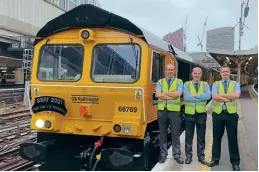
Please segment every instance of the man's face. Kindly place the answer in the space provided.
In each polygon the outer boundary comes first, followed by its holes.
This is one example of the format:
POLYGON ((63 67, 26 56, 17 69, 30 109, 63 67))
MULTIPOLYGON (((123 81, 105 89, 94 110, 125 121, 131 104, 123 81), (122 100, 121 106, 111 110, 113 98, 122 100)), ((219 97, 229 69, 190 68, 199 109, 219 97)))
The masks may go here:
POLYGON ((173 78, 174 72, 174 66, 172 65, 167 65, 166 68, 166 73, 167 77, 171 78, 172 76, 173 78))
POLYGON ((197 82, 201 80, 202 74, 202 70, 199 68, 194 68, 192 72, 192 76, 193 80, 197 82))
POLYGON ((225 68, 221 68, 220 73, 220 74, 222 78, 222 79, 226 80, 229 79, 230 75, 230 71, 228 67, 223 67, 225 68))

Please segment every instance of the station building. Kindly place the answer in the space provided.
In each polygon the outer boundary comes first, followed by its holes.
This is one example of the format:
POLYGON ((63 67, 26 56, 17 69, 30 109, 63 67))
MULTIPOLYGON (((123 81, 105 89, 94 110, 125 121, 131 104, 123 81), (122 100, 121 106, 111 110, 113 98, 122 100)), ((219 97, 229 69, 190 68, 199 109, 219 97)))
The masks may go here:
POLYGON ((1 0, 0 3, 0 87, 8 87, 19 86, 23 87, 26 80, 29 80, 30 76, 31 63, 33 51, 33 47, 32 45, 35 37, 39 29, 52 19, 60 15, 65 12, 74 8, 79 5, 84 4, 92 4, 96 6, 101 7, 97 0, 1 0))

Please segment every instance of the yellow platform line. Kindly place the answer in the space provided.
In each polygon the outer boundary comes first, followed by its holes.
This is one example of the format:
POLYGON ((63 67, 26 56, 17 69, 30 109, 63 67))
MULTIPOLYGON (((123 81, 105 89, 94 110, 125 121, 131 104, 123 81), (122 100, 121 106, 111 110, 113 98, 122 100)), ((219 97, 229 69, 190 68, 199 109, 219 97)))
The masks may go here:
MULTIPOLYGON (((212 153, 212 144, 213 142, 212 131, 209 136, 208 142, 205 154, 205 159, 208 163, 209 162, 211 161, 212 153)), ((200 167, 200 171, 211 171, 211 167, 209 167, 206 165, 201 164, 200 167)))
POLYGON ((250 90, 248 90, 249 92, 249 94, 253 101, 256 105, 258 108, 258 104, 255 100, 250 92, 250 90))

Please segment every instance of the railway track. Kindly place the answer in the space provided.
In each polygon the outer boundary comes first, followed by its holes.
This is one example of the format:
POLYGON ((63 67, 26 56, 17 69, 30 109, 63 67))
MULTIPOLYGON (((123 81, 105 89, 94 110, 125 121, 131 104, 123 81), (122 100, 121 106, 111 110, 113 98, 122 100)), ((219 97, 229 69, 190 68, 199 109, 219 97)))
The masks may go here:
POLYGON ((7 113, 5 112, 0 113, 0 118, 5 119, 11 119, 23 116, 29 116, 30 114, 30 113, 29 109, 22 109, 18 108, 20 109, 16 109, 12 111, 7 113))
POLYGON ((30 130, 29 126, 30 128, 29 118, 30 120, 30 114, 29 110, 25 109, 21 109, 23 110, 17 110, 10 113, 4 113, 0 114, 0 143, 3 139, 4 138, 11 137, 14 135, 16 135, 24 132, 28 132, 30 130))
MULTIPOLYGON (((22 108, 21 109, 17 108, 10 108, 12 112, 7 113, 4 109, 0 109, 0 171, 26 171, 35 170, 34 165, 36 164, 33 162, 27 161, 18 156, 19 145, 23 142, 30 141, 35 142, 36 140, 36 135, 35 131, 31 130, 30 127, 30 113, 28 109, 22 108)), ((12 107, 14 106, 9 106, 12 107)))
POLYGON ((37 164, 34 162, 29 161, 21 159, 18 155, 16 159, 15 158, 10 161, 9 162, 2 165, 2 166, 0 165, 1 172, 2 171, 30 171, 34 169, 34 167, 33 166, 37 164))
POLYGON ((18 155, 19 147, 19 145, 23 142, 29 141, 34 142, 36 141, 36 136, 30 136, 30 139, 24 139, 10 144, 5 146, 5 148, 1 149, 0 150, 0 170, 3 171, 29 171, 35 168, 32 166, 36 164, 36 163, 24 160, 18 155))
POLYGON ((5 105, 4 106, 19 102, 22 102, 24 97, 24 88, 19 88, 15 89, 0 89, 0 95, 1 93, 0 102, 0 106, 1 106, 5 105))

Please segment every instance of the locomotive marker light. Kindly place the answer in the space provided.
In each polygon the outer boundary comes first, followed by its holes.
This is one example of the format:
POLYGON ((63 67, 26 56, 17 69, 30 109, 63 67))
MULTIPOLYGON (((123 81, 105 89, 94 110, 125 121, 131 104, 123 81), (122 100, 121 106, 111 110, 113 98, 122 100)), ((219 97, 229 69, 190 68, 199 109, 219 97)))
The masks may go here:
POLYGON ((113 128, 114 131, 117 132, 117 133, 121 131, 121 126, 119 124, 115 124, 113 128))
POLYGON ((48 120, 46 120, 44 124, 44 125, 46 128, 50 128, 51 126, 51 122, 48 120))

